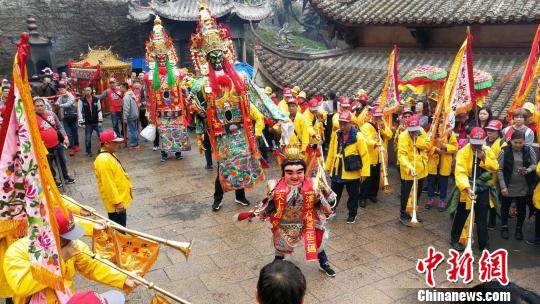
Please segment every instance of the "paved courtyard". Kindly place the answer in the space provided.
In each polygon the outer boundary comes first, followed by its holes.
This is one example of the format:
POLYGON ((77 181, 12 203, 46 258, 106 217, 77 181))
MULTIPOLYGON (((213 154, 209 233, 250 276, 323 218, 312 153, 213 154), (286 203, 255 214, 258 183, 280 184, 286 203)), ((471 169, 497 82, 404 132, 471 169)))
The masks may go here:
MULTIPOLYGON (((132 179, 134 200, 128 212, 128 227, 151 234, 180 241, 195 240, 192 253, 188 260, 178 251, 162 245, 159 258, 145 278, 193 303, 199 304, 222 303, 255 303, 256 283, 260 269, 274 259, 269 224, 264 222, 233 222, 233 216, 238 212, 252 209, 234 203, 234 193, 226 193, 223 208, 218 212, 210 211, 216 170, 204 170, 204 157, 195 150, 184 154, 184 160, 170 160, 160 164, 158 152, 151 151, 151 143, 145 143, 142 151, 119 150, 118 156, 132 179)), ((356 224, 345 224, 346 214, 345 194, 335 219, 329 223, 330 237, 326 250, 330 261, 337 273, 336 278, 328 278, 318 270, 318 263, 305 263, 303 248, 299 248, 291 258, 301 268, 307 279, 308 290, 304 303, 413 303, 416 298, 415 288, 425 288, 424 276, 415 271, 416 259, 425 258, 428 245, 432 245, 447 255, 450 224, 448 215, 435 210, 421 211, 425 224, 423 228, 409 228, 401 225, 397 219, 399 202, 399 182, 393 169, 390 183, 396 188, 393 194, 380 194, 379 204, 368 203, 367 209, 360 209, 356 224)), ((491 231, 493 249, 504 245, 509 250, 510 280, 540 294, 540 247, 533 247, 512 239, 502 242, 497 231, 491 231)), ((77 180, 75 184, 66 186, 66 193, 80 202, 94 207, 105 215, 98 193, 93 170, 93 158, 87 158, 81 150, 78 155, 69 159, 69 169, 77 180)), ((128 296, 129 303, 149 303, 154 292, 140 288, 128 296)), ((93 289, 101 292, 109 288, 86 280, 79 276, 76 281, 77 290, 93 289)), ((456 286, 445 282, 447 264, 441 264, 435 275, 438 288, 456 286)), ((247 191, 247 197, 253 204, 264 196, 263 184, 247 191)), ((267 178, 277 177, 276 163, 271 162, 272 169, 266 172, 267 178)), ((526 220, 525 238, 533 233, 532 220, 526 220)), ((97 151, 97 138, 93 137, 95 155, 97 151)), ((510 222, 512 233, 514 221, 510 222)))

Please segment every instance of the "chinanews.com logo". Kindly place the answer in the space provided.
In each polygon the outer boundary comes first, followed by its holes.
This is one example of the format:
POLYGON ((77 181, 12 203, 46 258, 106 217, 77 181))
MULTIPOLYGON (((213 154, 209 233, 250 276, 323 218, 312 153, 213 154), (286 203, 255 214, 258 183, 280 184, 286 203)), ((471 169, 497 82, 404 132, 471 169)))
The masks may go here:
POLYGON ((434 247, 430 246, 427 251, 427 258, 417 260, 416 269, 419 273, 424 274, 426 285, 430 288, 417 290, 417 298, 419 302, 501 302, 511 302, 511 292, 498 289, 469 290, 453 288, 437 289, 434 274, 434 272, 445 260, 447 265, 446 276, 447 281, 454 283, 463 282, 465 285, 471 283, 476 272, 481 283, 498 282, 498 286, 504 286, 508 285, 509 281, 507 264, 508 260, 508 253, 505 249, 501 249, 491 252, 484 250, 479 259, 477 265, 477 269, 475 272, 475 259, 471 251, 466 251, 461 254, 457 251, 450 248, 446 257, 443 252, 437 251, 434 247))

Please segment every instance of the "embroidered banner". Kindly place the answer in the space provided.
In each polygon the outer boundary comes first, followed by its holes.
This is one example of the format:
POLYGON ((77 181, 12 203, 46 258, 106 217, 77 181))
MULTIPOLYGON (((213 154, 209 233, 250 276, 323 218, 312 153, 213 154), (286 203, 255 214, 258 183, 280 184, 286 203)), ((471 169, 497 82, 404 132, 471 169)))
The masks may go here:
POLYGON ((473 107, 474 103, 474 87, 471 42, 472 36, 468 32, 466 38, 455 58, 452 64, 451 69, 443 90, 444 120, 445 132, 454 128, 456 115, 470 111, 473 107))
POLYGON ((32 276, 37 281, 55 290, 64 290, 59 242, 59 235, 54 212, 54 205, 63 207, 46 158, 46 151, 40 136, 35 115, 26 69, 26 61, 29 47, 27 34, 22 34, 13 66, 13 90, 12 98, 8 101, 10 112, 5 114, 8 119, 2 127, 2 144, 0 162, 0 181, 3 186, 0 201, 0 231, 10 231, 19 235, 26 226, 29 241, 28 252, 31 265, 32 276))

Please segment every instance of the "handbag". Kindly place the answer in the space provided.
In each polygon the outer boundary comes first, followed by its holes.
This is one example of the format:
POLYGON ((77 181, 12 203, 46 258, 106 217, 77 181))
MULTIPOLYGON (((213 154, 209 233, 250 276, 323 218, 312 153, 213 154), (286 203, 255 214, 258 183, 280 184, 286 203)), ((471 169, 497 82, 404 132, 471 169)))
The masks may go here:
POLYGON ((345 171, 356 171, 362 168, 362 161, 360 156, 358 155, 349 155, 344 158, 344 167, 345 171))
MULTIPOLYGON (((343 160, 344 170, 347 171, 356 171, 361 169, 363 164, 360 155, 348 155, 350 156, 345 156, 343 160)), ((343 138, 341 134, 340 135, 339 141, 341 142, 341 155, 345 155, 345 143, 343 142, 343 138)))
POLYGON ((45 122, 55 129, 59 141, 61 144, 64 140, 64 137, 62 133, 60 131, 58 127, 49 122, 46 118, 39 114, 38 114, 45 122))

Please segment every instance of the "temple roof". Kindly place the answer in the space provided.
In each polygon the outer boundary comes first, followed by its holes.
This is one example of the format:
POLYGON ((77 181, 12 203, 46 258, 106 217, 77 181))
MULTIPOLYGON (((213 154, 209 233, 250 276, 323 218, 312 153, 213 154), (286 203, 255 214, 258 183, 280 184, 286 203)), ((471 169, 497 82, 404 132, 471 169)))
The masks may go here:
MULTIPOLYGON (((263 42, 259 38, 254 46, 261 73, 275 85, 279 87, 298 85, 310 95, 325 94, 331 89, 341 95, 353 96, 358 89, 362 88, 366 90, 372 99, 379 96, 382 90, 387 72, 388 58, 391 48, 362 48, 334 50, 312 53, 307 53, 279 50, 263 42)), ((522 72, 521 64, 527 59, 528 50, 521 49, 501 50, 473 49, 473 62, 474 68, 491 73, 495 82, 486 100, 486 104, 491 108, 496 116, 504 115, 517 85, 522 72)), ((458 50, 458 46, 454 49, 440 49, 425 51, 414 49, 400 49, 398 56, 398 72, 400 77, 404 76, 407 72, 420 65, 434 65, 448 70, 458 50)))
MULTIPOLYGON (((161 2, 163 1, 151 1, 146 5, 142 5, 137 1, 131 0, 129 6, 129 13, 128 18, 141 23, 147 22, 153 19, 152 15, 158 15, 165 18, 178 21, 197 21, 199 9, 199 0, 176 0, 161 2)), ((207 0, 208 7, 216 18, 222 17, 228 14, 233 14, 244 20, 253 21, 259 21, 267 17, 271 14, 271 8, 267 4, 261 5, 253 5, 241 3, 233 0, 207 0)))
POLYGON ((71 63, 71 66, 75 68, 82 68, 86 67, 90 68, 95 67, 99 65, 101 70, 112 69, 129 69, 131 66, 131 62, 126 62, 119 60, 117 55, 113 53, 110 49, 93 49, 89 47, 88 53, 82 55, 80 61, 71 63))
POLYGON ((415 25, 438 25, 461 24, 479 24, 490 23, 494 24, 511 23, 537 23, 540 18, 540 0, 415 0, 399 1, 377 0, 310 0, 312 6, 325 18, 347 25, 372 25, 376 24, 387 25, 392 24, 415 25))

